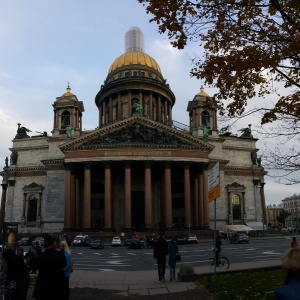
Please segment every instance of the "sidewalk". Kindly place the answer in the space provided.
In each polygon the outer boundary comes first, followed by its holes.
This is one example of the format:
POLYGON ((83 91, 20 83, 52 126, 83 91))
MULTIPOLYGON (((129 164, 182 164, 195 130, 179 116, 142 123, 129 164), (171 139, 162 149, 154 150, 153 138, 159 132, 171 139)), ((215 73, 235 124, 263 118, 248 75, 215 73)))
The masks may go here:
MULTIPOLYGON (((166 270, 166 282, 158 282, 157 271, 110 271, 105 272, 85 271, 75 271, 70 278, 70 288, 94 288, 98 289, 119 291, 118 294, 123 296, 136 295, 155 295, 171 293, 183 292, 191 290, 197 287, 194 282, 181 282, 177 280, 173 281, 169 281, 168 271, 168 267, 166 270)), ((229 270, 224 271, 222 272, 266 268, 280 266, 282 262, 279 260, 271 260, 267 261, 249 262, 231 264, 229 270)), ((200 267, 194 268, 195 273, 200 275, 203 274, 213 274, 214 269, 208 266, 200 267)), ((181 264, 177 264, 177 272, 179 272, 181 264)), ((221 272, 217 268, 217 273, 221 272)))

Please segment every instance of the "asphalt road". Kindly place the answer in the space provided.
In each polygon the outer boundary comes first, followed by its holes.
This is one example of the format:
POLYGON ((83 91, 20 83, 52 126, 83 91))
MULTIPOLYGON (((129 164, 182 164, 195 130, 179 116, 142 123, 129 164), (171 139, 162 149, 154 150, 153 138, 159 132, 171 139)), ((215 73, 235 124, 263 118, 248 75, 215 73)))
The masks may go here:
MULTIPOLYGON (((153 248, 131 249, 127 247, 117 247, 107 246, 103 249, 97 250, 86 247, 71 247, 72 255, 72 260, 74 263, 74 268, 78 270, 113 271, 126 271, 153 270, 157 270, 156 262, 153 258, 153 248)), ((273 239, 250 240, 249 244, 231 244, 227 241, 223 241, 222 250, 221 254, 227 257, 231 263, 262 261, 275 259, 279 259, 285 251, 290 248, 290 238, 273 239)), ((187 245, 179 245, 179 252, 183 260, 177 263, 178 268, 183 263, 191 263, 195 268, 209 264, 209 258, 213 256, 212 247, 212 242, 200 242, 202 243, 187 245)), ((25 252, 27 250, 25 246, 24 248, 25 252)))

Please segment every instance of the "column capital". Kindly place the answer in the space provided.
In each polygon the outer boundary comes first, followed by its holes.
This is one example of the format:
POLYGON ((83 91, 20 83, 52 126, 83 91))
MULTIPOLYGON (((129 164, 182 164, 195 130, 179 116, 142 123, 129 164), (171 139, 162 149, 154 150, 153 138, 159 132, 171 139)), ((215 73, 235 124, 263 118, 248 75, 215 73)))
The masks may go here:
POLYGON ((165 168, 166 167, 167 167, 171 168, 172 162, 170 161, 164 161, 165 168))
POLYGON ((7 189, 7 184, 5 183, 3 184, 1 184, 3 191, 6 191, 7 189))
POLYGON ((93 162, 88 161, 87 162, 83 162, 84 168, 87 169, 91 169, 92 163, 93 162))
POLYGON ((103 162, 105 168, 110 168, 112 164, 112 161, 107 161, 103 162))
POLYGON ((132 163, 132 161, 125 161, 123 162, 125 167, 131 167, 132 163))
POLYGON ((72 163, 64 163, 64 166, 65 170, 71 170, 72 168, 72 163))
POLYGON ((151 168, 152 162, 153 161, 144 161, 144 164, 145 168, 151 168))

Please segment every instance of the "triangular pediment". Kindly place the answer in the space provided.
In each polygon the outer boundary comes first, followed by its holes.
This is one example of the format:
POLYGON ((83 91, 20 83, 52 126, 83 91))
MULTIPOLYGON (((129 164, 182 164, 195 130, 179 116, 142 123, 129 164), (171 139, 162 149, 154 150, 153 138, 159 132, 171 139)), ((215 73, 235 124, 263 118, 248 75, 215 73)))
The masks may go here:
POLYGON ((214 147, 199 138, 193 136, 188 132, 178 130, 158 122, 153 121, 141 116, 135 116, 130 118, 102 127, 70 141, 60 146, 61 151, 75 149, 115 148, 119 148, 125 146, 155 148, 181 148, 205 150, 210 152, 214 147))

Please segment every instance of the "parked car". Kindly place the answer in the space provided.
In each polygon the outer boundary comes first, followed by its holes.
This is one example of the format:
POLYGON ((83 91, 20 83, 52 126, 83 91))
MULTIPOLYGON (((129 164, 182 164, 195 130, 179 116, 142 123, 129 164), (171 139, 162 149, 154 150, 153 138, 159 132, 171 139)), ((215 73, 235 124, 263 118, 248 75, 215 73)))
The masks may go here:
POLYGON ((140 238, 136 237, 133 237, 130 241, 129 248, 132 249, 141 249, 142 247, 142 240, 141 242, 140 238))
POLYGON ((80 235, 75 237, 72 244, 74 245, 72 246, 89 246, 91 241, 92 241, 92 238, 87 235, 80 235))
POLYGON ((240 233, 236 233, 238 234, 234 234, 230 239, 230 243, 249 243, 249 238, 246 234, 240 233))
POLYGON ((30 246, 32 244, 33 238, 28 237, 24 237, 22 238, 18 241, 18 244, 21 246, 30 246))
POLYGON ((114 238, 113 236, 112 242, 112 246, 121 246, 121 240, 119 236, 115 236, 114 238))
POLYGON ((191 244, 195 243, 193 244, 197 244, 197 236, 194 234, 188 234, 187 238, 186 239, 187 243, 191 244))
POLYGON ((175 239, 177 244, 179 245, 183 245, 187 244, 187 241, 185 237, 183 236, 176 236, 175 239))
POLYGON ((128 237, 125 237, 123 245, 125 246, 123 247, 128 247, 130 243, 131 237, 127 236, 128 237))
POLYGON ((42 247, 44 244, 44 237, 36 237, 32 242, 36 244, 36 245, 40 244, 42 247))
POLYGON ((90 249, 103 249, 104 247, 104 243, 102 239, 95 239, 91 241, 90 244, 90 249))

